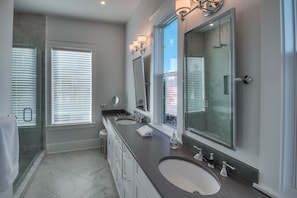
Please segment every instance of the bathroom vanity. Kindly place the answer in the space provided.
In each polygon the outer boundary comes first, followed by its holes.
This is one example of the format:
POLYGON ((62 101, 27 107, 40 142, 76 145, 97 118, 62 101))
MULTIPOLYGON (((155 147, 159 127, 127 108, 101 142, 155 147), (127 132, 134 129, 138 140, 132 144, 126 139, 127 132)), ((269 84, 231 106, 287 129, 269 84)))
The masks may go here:
MULTIPOLYGON (((171 158, 176 159, 181 159, 199 166, 213 175, 220 185, 220 191, 207 197, 250 198, 263 198, 267 196, 253 188, 251 185, 239 179, 232 177, 225 177, 221 176, 218 169, 211 169, 207 167, 207 163, 198 161, 192 158, 196 154, 186 147, 182 146, 176 150, 170 149, 169 142, 169 138, 156 129, 153 129, 153 137, 144 138, 135 132, 137 129, 145 124, 137 122, 133 124, 120 124, 116 122, 117 118, 116 114, 103 114, 103 122, 108 132, 108 161, 120 197, 131 198, 157 198, 161 197, 168 198, 194 198, 205 196, 195 192, 187 192, 177 187, 167 180, 161 173, 159 169, 159 164, 165 159, 171 158)), ((183 170, 178 171, 183 172, 183 170)))

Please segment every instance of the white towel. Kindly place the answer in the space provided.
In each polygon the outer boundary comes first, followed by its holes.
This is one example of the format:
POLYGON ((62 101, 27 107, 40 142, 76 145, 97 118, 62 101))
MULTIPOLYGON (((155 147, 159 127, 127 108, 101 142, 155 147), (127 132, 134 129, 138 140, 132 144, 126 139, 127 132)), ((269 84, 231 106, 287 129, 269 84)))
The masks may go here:
POLYGON ((8 116, 6 117, 0 118, 0 192, 3 192, 7 190, 12 185, 18 174, 18 170, 19 150, 19 139, 16 118, 12 116, 8 116))

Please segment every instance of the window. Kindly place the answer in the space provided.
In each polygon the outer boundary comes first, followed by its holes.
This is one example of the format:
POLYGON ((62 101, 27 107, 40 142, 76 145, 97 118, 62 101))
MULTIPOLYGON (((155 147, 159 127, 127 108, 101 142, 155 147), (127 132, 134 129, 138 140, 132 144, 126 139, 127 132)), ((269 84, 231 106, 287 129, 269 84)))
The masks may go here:
POLYGON ((162 124, 164 124, 171 127, 176 128, 177 106, 177 65, 178 43, 178 22, 176 18, 167 23, 162 27, 163 47, 163 64, 162 83, 162 113, 162 124))
POLYGON ((12 78, 12 114, 17 117, 17 122, 18 126, 35 126, 37 122, 36 121, 36 102, 37 70, 36 72, 37 66, 37 48, 17 47, 13 47, 12 52, 12 75, 11 80, 12 78))
POLYGON ((187 57, 186 62, 187 60, 187 68, 186 75, 187 81, 186 79, 187 85, 186 83, 187 95, 187 112, 198 112, 205 111, 205 95, 204 66, 204 58, 202 57, 187 57))
POLYGON ((92 49, 82 49, 60 48, 52 48, 51 51, 51 109, 52 116, 51 123, 54 125, 82 123, 92 123, 92 49))

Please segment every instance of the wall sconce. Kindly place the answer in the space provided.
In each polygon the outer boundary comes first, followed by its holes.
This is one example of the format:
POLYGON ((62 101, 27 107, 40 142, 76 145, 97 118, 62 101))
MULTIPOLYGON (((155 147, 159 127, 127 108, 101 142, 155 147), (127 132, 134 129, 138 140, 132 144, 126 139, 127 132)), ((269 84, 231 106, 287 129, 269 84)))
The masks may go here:
POLYGON ((138 51, 142 54, 144 53, 146 49, 147 37, 148 36, 143 35, 139 35, 137 40, 133 41, 133 43, 129 45, 129 51, 133 54, 138 51))
POLYGON ((175 11, 176 9, 176 14, 181 16, 181 20, 183 21, 187 15, 191 13, 193 10, 197 9, 201 10, 203 15, 205 16, 209 16, 215 13, 221 8, 223 4, 223 0, 192 0, 194 3, 198 3, 197 4, 194 8, 191 9, 190 4, 191 4, 191 0, 180 0, 176 0, 176 4, 175 11))

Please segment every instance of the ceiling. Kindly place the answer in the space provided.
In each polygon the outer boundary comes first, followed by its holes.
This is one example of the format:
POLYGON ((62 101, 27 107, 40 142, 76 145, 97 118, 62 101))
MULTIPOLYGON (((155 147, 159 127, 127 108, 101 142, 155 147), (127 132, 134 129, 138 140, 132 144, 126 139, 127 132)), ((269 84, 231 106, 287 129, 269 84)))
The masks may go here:
POLYGON ((126 23, 132 15, 140 0, 106 0, 106 6, 101 6, 99 0, 14 0, 15 11, 36 14, 54 15, 61 16, 91 20, 102 21, 116 23, 126 23))

